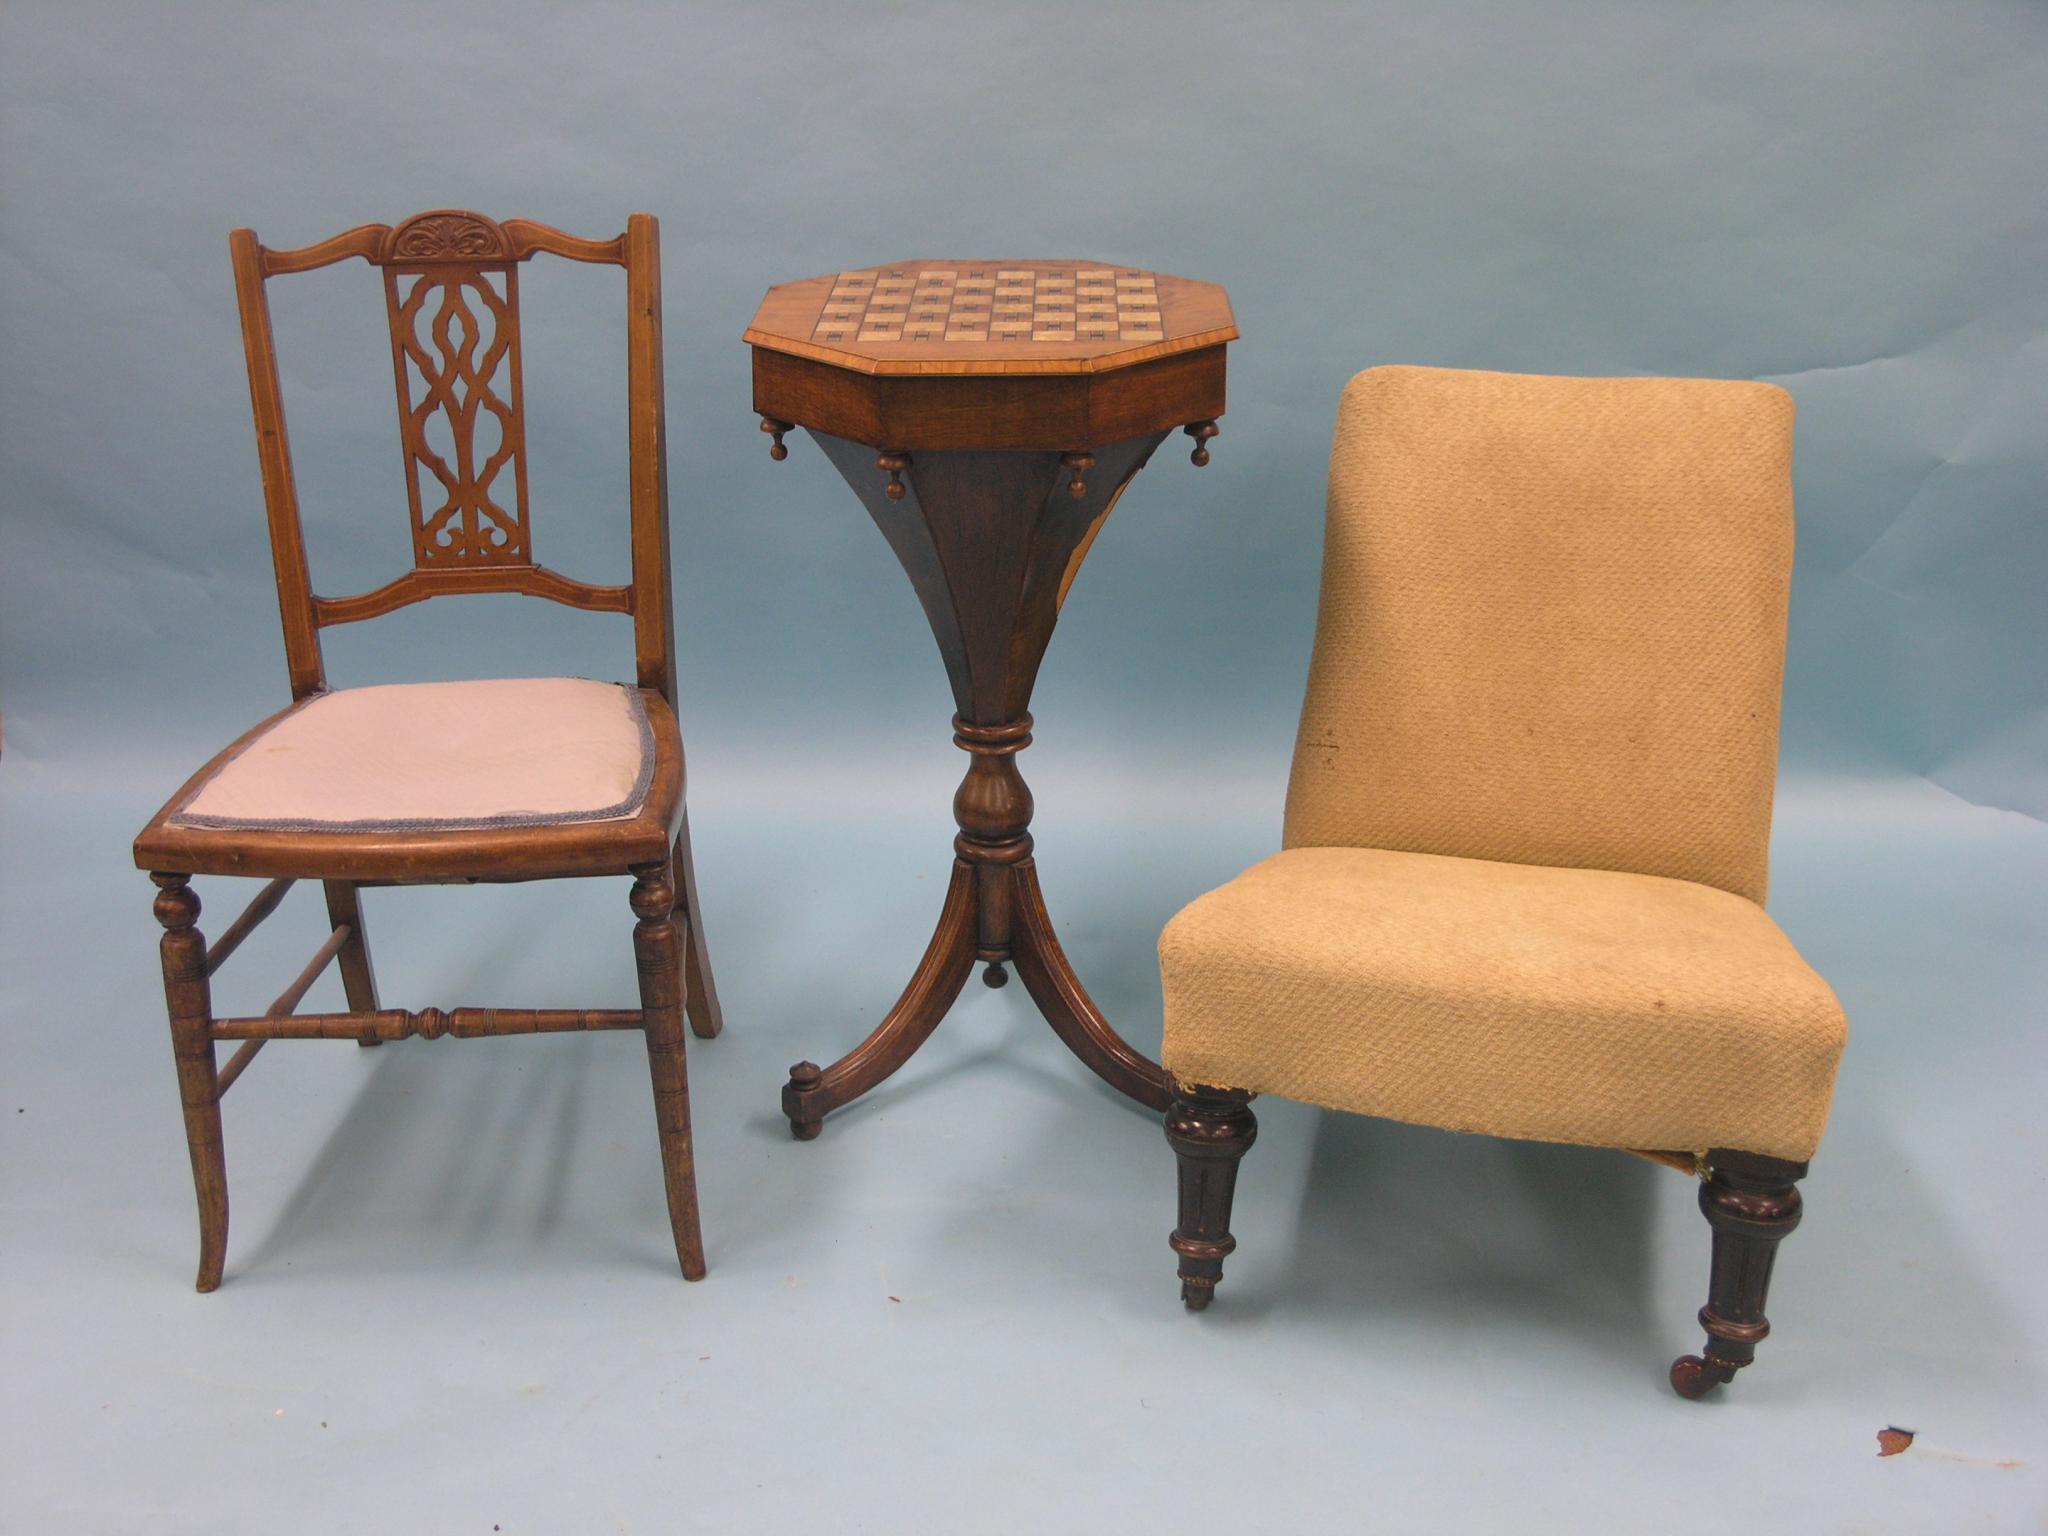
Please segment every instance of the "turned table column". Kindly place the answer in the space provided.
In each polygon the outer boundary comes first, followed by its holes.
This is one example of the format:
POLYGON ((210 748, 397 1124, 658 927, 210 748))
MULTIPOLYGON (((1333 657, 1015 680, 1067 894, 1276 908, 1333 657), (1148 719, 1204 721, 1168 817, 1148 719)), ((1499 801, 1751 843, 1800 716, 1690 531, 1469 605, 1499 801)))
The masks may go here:
POLYGON ((932 1033, 978 961, 990 986, 1002 986, 1013 963, 1044 1017, 1079 1058, 1120 1092, 1159 1110, 1169 1098, 1163 1070, 1119 1037, 1088 996, 1059 947, 1038 886, 1029 829, 1034 803, 1016 761, 1031 739, 1030 694, 1061 605, 1093 539, 1130 481, 1174 428, 1193 438, 1193 463, 1203 465, 1224 404, 1225 346, 1237 333, 1220 287, 1133 269, 1066 262, 909 262, 774 287, 744 337, 753 348, 755 404, 779 460, 788 430, 806 427, 876 522, 909 577, 938 643, 954 696, 953 739, 970 757, 955 799, 956 855, 944 908, 924 957, 896 1005, 860 1046, 828 1068, 799 1062, 783 1092, 783 1108, 800 1140, 817 1136, 825 1114, 857 1098, 898 1069, 932 1033))

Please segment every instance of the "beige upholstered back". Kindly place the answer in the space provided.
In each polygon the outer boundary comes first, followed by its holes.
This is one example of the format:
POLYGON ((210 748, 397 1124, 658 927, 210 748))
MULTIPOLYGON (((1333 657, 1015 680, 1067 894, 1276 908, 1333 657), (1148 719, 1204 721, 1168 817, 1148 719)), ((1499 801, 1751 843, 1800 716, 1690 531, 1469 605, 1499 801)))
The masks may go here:
POLYGON ((1782 389, 1757 383, 1640 378, 1588 380, 1389 366, 1358 374, 1342 395, 1332 458, 1319 624, 1287 804, 1285 846, 1360 846, 1543 865, 1601 868, 1687 879, 1764 900, 1794 526, 1789 472, 1794 403, 1782 389))

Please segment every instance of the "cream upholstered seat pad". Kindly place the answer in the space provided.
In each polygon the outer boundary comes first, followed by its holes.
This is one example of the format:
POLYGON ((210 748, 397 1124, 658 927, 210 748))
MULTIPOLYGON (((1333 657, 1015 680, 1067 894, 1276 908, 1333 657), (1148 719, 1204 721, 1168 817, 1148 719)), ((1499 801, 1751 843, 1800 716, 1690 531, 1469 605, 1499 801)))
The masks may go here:
POLYGON ((452 830, 606 820, 633 815, 644 801, 652 779, 656 744, 639 689, 574 678, 538 678, 371 686, 316 694, 280 717, 209 778, 172 817, 173 824, 194 827, 321 831, 452 830))
POLYGON ((1160 948, 1165 993, 1164 1065, 1184 1084, 1248 1089, 1448 1130, 1619 1148, 1700 1152, 1716 1146, 1797 1160, 1810 1158, 1822 1134, 1847 1025, 1834 996, 1757 904, 1720 889, 1662 877, 1353 848, 1318 847, 1284 851, 1189 905, 1165 929, 1160 948))

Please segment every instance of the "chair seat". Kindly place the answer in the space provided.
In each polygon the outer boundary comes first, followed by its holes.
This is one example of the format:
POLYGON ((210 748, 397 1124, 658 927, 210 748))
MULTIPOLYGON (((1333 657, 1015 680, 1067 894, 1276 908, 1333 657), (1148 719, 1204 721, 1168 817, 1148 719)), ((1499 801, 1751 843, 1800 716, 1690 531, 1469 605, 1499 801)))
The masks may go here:
POLYGON ((138 864, 186 871, 413 878, 505 876, 485 868, 513 847, 532 847, 546 867, 532 873, 576 873, 663 857, 681 795, 680 742, 666 700, 647 690, 573 677, 386 685, 317 693, 258 726, 195 775, 137 841, 138 864))
POLYGON ((1847 1027, 1834 995, 1758 905, 1721 889, 1668 878, 1344 847, 1309 847, 1284 851, 1189 905, 1165 929, 1160 948, 1165 997, 1164 1065, 1184 1084, 1246 1089, 1453 1131, 1670 1153, 1728 1148, 1804 1162, 1817 1148, 1847 1027))

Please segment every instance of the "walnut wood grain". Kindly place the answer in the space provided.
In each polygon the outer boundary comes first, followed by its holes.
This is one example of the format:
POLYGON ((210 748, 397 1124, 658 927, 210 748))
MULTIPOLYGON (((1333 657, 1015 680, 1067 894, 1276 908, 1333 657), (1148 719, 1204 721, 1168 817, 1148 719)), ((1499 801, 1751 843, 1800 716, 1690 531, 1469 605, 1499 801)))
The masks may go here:
POLYGON ((760 415, 878 448, 989 451, 1089 450, 1140 435, 1168 432, 1192 420, 1215 418, 1225 409, 1225 355, 1221 344, 1133 365, 1107 374, 1063 372, 980 375, 872 375, 758 347, 753 354, 753 405, 760 415))
MULTIPOLYGON (((351 1011, 358 1014, 375 1013, 379 1008, 378 995, 358 887, 348 881, 326 880, 323 886, 329 922, 336 929, 346 927, 351 936, 338 957, 347 1002, 351 1011)), ((378 1038, 359 1038, 359 1044, 370 1047, 382 1044, 378 1038)))
POLYGON ((925 1041, 955 1001, 975 963, 975 876, 972 864, 956 858, 938 924, 921 961, 896 1004, 861 1043, 827 1070, 805 1061, 793 1066, 782 1096, 783 1110, 798 1140, 816 1139, 825 1114, 861 1096, 896 1072, 925 1041))
POLYGON ((152 909, 162 929, 160 956, 176 1068, 198 1208, 201 1241, 196 1286, 201 1293, 217 1289, 223 1274, 229 1215, 218 1076, 214 1055, 205 938, 196 926, 202 904, 183 873, 154 873, 151 877, 158 890, 152 909))
POLYGON ((630 901, 637 918, 634 944, 639 980, 642 1022, 650 1067, 667 1201, 678 1263, 686 1280, 702 1279, 706 1269, 696 1187, 684 1047, 681 950, 670 861, 637 867, 630 901))

